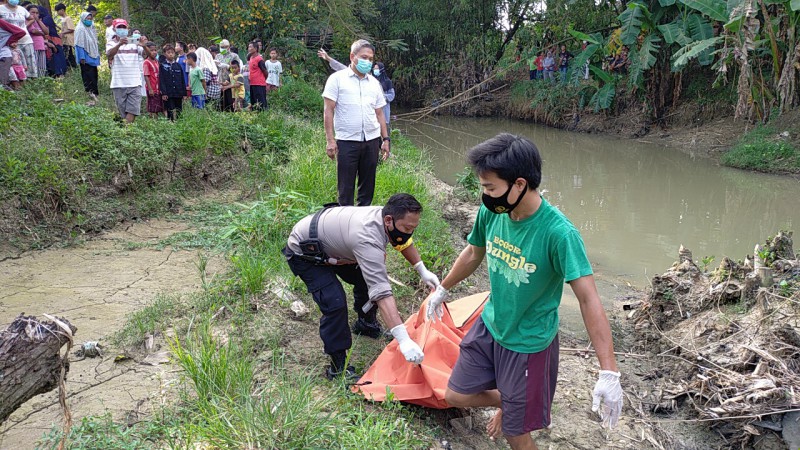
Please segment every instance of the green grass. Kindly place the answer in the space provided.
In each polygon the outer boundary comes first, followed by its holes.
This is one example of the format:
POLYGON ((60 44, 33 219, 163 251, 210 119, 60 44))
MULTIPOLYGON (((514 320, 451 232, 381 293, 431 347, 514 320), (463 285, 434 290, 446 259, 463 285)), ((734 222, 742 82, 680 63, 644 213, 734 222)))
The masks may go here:
MULTIPOLYGON (((291 137, 305 120, 294 119, 285 108, 298 108, 298 117, 310 116, 322 100, 309 94, 316 89, 300 80, 286 85, 270 112, 232 114, 186 108, 180 120, 174 122, 142 116, 131 126, 124 126, 115 113, 110 91, 102 88, 98 106, 88 107, 78 72, 73 71, 62 80, 35 79, 18 93, 0 92, 0 204, 10 211, 18 211, 18 215, 4 218, 3 230, 33 230, 29 233, 12 231, 3 236, 21 247, 38 247, 54 241, 104 229, 122 220, 160 215, 181 205, 181 198, 190 191, 239 179, 257 190, 274 181, 273 168, 286 162, 291 137)), ((108 73, 102 70, 100 86, 108 86, 108 73)))
POLYGON ((779 131, 769 124, 757 128, 743 136, 731 150, 723 155, 721 160, 724 165, 744 169, 755 170, 764 172, 787 173, 800 173, 800 149, 792 141, 779 136, 779 131))
MULTIPOLYGON (((319 92, 296 80, 279 91, 271 104, 276 110, 262 114, 226 114, 191 110, 177 123, 139 118, 131 128, 118 124, 108 110, 75 105, 72 125, 83 131, 70 131, 71 147, 55 143, 36 156, 13 153, 14 158, 40 161, 26 165, 53 177, 31 177, 29 170, 1 180, 0 189, 20 189, 26 182, 39 184, 28 193, 40 190, 45 182, 58 186, 73 186, 77 175, 88 177, 85 185, 108 183, 131 168, 136 175, 126 188, 154 205, 149 210, 158 211, 156 196, 187 192, 196 178, 212 165, 225 164, 251 195, 243 202, 206 201, 187 206, 183 217, 195 226, 193 231, 179 233, 154 245, 158 248, 203 249, 196 263, 203 290, 187 295, 159 295, 142 310, 133 313, 113 340, 119 346, 138 347, 149 333, 166 338, 183 375, 182 394, 162 412, 130 428, 112 422, 108 416, 88 418, 71 429, 69 448, 120 448, 209 446, 219 448, 391 448, 398 449, 427 447, 432 430, 414 411, 394 403, 372 404, 321 377, 322 343, 315 340, 320 356, 309 359, 287 344, 284 334, 288 320, 285 302, 265 290, 271 286, 285 286, 311 304, 303 285, 292 276, 280 252, 295 222, 336 198, 335 164, 326 157, 319 92), (204 276, 209 254, 223 254, 230 261, 228 273, 209 280, 204 276), (80 124, 79 113, 91 115, 91 125, 80 124), (97 127, 96 138, 87 138, 97 127), (154 144, 141 143, 152 137, 154 144)), ((381 204, 396 192, 411 192, 425 207, 414 241, 429 269, 441 274, 455 258, 449 228, 428 185, 431 161, 396 131, 392 158, 379 166, 374 204, 381 204)), ((388 248, 386 262, 392 275, 408 286, 394 289, 401 311, 408 311, 420 302, 419 278, 400 253, 388 248)), ((81 210, 72 204, 97 205, 89 186, 80 197, 65 188, 59 192, 63 210, 91 218, 94 210, 81 210)), ((359 345, 359 368, 378 355, 383 345, 359 345)), ((48 448, 62 436, 55 429, 42 440, 48 448)), ((130 201, 124 195, 110 197, 123 210, 130 201)), ((315 308, 307 319, 314 323, 320 313, 315 308)), ((37 95, 26 92, 22 97, 40 101, 37 95)), ((48 133, 63 133, 50 124, 48 133)), ((143 244, 127 242, 129 249, 143 244)))

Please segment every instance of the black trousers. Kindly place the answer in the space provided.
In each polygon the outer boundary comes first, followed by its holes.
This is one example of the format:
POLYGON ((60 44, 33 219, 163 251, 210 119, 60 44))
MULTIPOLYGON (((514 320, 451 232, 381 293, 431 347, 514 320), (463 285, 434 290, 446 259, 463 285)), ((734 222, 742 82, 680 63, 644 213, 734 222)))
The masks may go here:
POLYGON ((376 178, 376 173, 381 143, 380 137, 367 141, 349 141, 337 140, 338 153, 337 160, 337 173, 338 203, 343 206, 353 206, 356 179, 358 185, 357 206, 369 206, 373 200, 376 178))
POLYGON ((87 93, 92 93, 99 96, 98 83, 98 68, 85 63, 80 65, 81 72, 84 88, 87 93))
POLYGON ((346 293, 339 279, 353 286, 354 302, 354 309, 359 317, 369 322, 375 322, 378 308, 374 305, 368 313, 364 313, 362 309, 369 299, 368 287, 358 265, 341 265, 335 266, 317 265, 293 256, 292 252, 285 247, 283 253, 292 272, 305 283, 310 294, 322 313, 320 320, 319 333, 324 345, 324 353, 331 355, 346 351, 352 346, 352 338, 348 318, 346 293))
POLYGON ((78 68, 78 63, 76 62, 74 50, 74 46, 70 46, 64 45, 63 47, 68 67, 71 68, 78 68))
POLYGON ((256 86, 250 85, 250 102, 253 109, 266 110, 268 106, 267 103, 267 97, 266 86, 256 86))
POLYGON ((231 89, 227 89, 222 92, 222 98, 221 107, 222 111, 229 112, 233 112, 233 97, 231 89))
POLYGON ((164 107, 167 113, 168 118, 173 121, 177 119, 180 114, 181 114, 183 105, 183 97, 169 97, 164 103, 164 107))

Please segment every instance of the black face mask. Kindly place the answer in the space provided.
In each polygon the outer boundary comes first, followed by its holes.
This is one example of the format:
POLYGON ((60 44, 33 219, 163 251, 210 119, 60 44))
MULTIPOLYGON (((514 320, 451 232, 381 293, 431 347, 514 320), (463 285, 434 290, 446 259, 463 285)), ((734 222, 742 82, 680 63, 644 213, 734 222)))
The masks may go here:
POLYGON ((393 230, 389 230, 386 226, 387 233, 390 239, 390 244, 395 247, 405 245, 412 236, 413 233, 407 233, 400 231, 397 227, 392 216, 392 224, 394 228, 393 230))
POLYGON ((527 191, 527 187, 523 190, 518 199, 513 205, 508 202, 508 197, 513 184, 511 184, 505 194, 499 197, 492 197, 484 193, 482 196, 482 202, 487 208, 491 212, 498 214, 509 213, 519 205, 524 196, 527 191))

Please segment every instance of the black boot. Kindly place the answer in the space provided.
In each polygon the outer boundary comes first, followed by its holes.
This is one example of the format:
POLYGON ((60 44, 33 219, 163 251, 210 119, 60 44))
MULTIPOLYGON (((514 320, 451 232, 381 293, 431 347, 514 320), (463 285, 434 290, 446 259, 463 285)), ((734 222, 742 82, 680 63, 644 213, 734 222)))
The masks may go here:
POLYGON ((380 324, 376 319, 373 321, 369 321, 363 318, 358 318, 358 320, 354 323, 352 327, 352 331, 354 334, 366 336, 371 338, 376 339, 380 337, 384 334, 384 330, 380 324))
POLYGON ((332 361, 330 366, 326 368, 325 375, 327 379, 332 381, 336 378, 343 376, 347 381, 356 381, 359 377, 355 372, 354 366, 349 366, 345 367, 346 359, 346 351, 341 351, 330 355, 332 361))

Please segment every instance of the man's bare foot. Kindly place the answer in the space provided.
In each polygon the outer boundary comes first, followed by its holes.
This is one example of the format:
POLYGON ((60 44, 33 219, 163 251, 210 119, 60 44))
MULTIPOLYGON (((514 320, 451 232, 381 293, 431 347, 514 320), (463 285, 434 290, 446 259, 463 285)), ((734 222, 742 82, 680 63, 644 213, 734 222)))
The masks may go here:
POLYGON ((487 425, 487 433, 492 440, 502 437, 502 410, 498 409, 495 415, 489 422, 487 425))

